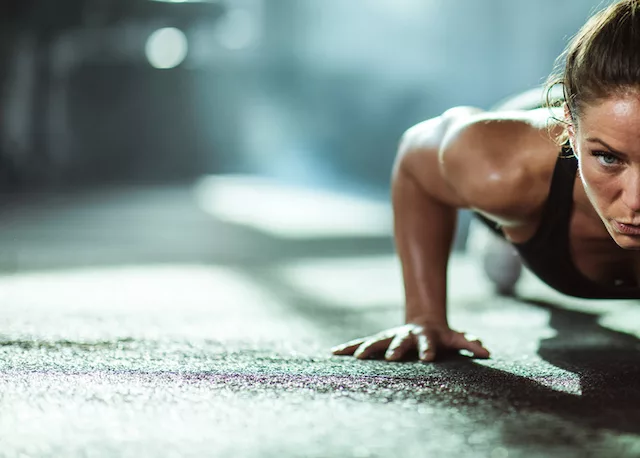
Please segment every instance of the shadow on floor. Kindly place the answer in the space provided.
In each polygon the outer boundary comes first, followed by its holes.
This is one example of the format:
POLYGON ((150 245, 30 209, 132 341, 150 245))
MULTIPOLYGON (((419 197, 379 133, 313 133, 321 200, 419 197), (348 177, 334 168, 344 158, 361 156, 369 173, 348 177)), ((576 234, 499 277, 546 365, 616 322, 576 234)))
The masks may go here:
MULTIPOLYGON (((602 428, 620 433, 640 434, 640 340, 632 336, 604 328, 598 324, 596 315, 564 309, 554 304, 531 300, 523 300, 527 304, 547 310, 550 314, 550 325, 557 333, 554 337, 541 340, 538 352, 542 359, 554 366, 577 375, 580 381, 581 395, 565 393, 545 386, 527 377, 477 364, 471 359, 459 357, 437 364, 465 393, 466 401, 471 402, 474 397, 484 400, 491 399, 493 408, 516 409, 521 417, 536 413, 548 414, 574 427, 594 431, 602 428)), ((524 419, 504 424, 504 440, 508 443, 520 443, 524 441, 541 439, 540 431, 549 433, 542 438, 546 443, 557 440, 557 434, 541 423, 534 426, 524 419)))

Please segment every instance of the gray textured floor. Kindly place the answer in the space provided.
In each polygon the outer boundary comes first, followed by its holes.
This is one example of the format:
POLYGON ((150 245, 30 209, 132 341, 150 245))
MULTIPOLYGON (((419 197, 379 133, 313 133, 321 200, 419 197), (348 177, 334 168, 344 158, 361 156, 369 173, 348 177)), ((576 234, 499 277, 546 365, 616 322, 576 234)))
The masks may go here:
POLYGON ((412 362, 392 364, 330 356, 331 345, 401 323, 399 272, 385 237, 287 241, 218 221, 198 209, 188 188, 125 190, 77 195, 37 196, 3 208, 0 232, 0 301, 0 456, 306 457, 441 456, 461 457, 640 456, 640 370, 638 366, 640 313, 633 302, 591 302, 563 299, 527 276, 521 287, 522 300, 494 297, 470 258, 455 257, 451 276, 451 309, 453 326, 478 334, 493 352, 493 359, 477 362, 461 357, 428 365, 412 362))

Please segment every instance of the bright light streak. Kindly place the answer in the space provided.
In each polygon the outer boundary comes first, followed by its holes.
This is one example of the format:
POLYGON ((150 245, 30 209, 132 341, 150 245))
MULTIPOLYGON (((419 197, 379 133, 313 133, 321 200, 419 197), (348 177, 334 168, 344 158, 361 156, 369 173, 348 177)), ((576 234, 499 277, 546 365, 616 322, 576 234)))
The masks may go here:
MULTIPOLYGON (((394 306, 403 307, 404 302, 403 285, 399 261, 395 255, 388 256, 374 256, 332 259, 307 259, 288 264, 278 271, 286 283, 309 297, 315 297, 328 304, 340 304, 346 307, 363 308, 379 306, 394 306)), ((491 284, 480 275, 479 267, 467 256, 454 254, 449 262, 452 273, 450 277, 449 298, 453 301, 474 299, 478 297, 489 297, 492 293, 491 284)))
POLYGON ((256 177, 244 176, 215 176, 202 179, 195 187, 196 198, 201 208, 220 220, 251 227, 281 238, 298 239, 345 237, 390 236, 392 219, 390 205, 386 202, 382 202, 336 193, 289 186, 256 177))
POLYGON ((146 45, 145 50, 148 61, 154 67, 160 69, 167 69, 174 68, 181 64, 185 59, 188 53, 188 41, 184 33, 176 28, 171 27, 160 29, 152 33, 148 39, 146 45))
POLYGON ((399 267, 395 256, 370 256, 362 257, 331 259, 308 259, 289 264, 278 271, 285 283, 291 286, 305 295, 319 300, 324 303, 343 306, 347 308, 364 308, 374 306, 397 306, 400 310, 403 300, 402 280, 399 267))
POLYGON ((154 338, 160 335, 181 338, 228 340, 245 339, 272 339, 282 335, 309 335, 310 327, 296 324, 300 331, 290 329, 292 317, 286 308, 279 305, 280 298, 242 272, 220 266, 211 266, 192 264, 167 264, 71 269, 52 272, 32 272, 0 277, 0 322, 5 333, 20 336, 38 335, 41 339, 75 339, 90 341, 132 336, 154 338), (229 323, 242 323, 242 327, 228 325, 229 323))
POLYGON ((225 304, 225 307, 236 308, 248 303, 265 300, 264 294, 258 286, 233 270, 211 266, 187 265, 172 265, 168 264, 74 269, 57 272, 38 272, 18 274, 0 278, 4 299, 10 299, 11 304, 21 303, 23 307, 39 305, 44 307, 83 310, 90 304, 90 308, 96 310, 103 308, 115 311, 127 312, 132 310, 143 311, 166 312, 175 308, 207 311, 216 308, 215 304, 225 304))

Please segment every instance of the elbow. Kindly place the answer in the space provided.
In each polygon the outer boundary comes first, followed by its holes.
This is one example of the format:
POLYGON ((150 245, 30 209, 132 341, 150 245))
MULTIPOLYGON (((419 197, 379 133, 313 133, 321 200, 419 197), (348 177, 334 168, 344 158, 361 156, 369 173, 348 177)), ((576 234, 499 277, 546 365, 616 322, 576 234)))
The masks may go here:
POLYGON ((420 161, 420 156, 424 155, 426 151, 433 149, 434 131, 440 122, 440 118, 434 118, 413 126, 408 129, 400 136, 393 165, 392 174, 392 179, 395 180, 405 175, 411 175, 411 171, 415 169, 420 161))
POLYGON ((416 153, 412 153, 412 146, 414 143, 411 137, 413 135, 409 130, 403 134, 399 142, 393 165, 391 177, 392 185, 395 185, 400 182, 410 180, 414 173, 416 158, 414 157, 416 153))
POLYGON ((395 158, 393 165, 393 172, 394 176, 399 171, 401 167, 406 167, 405 162, 406 164, 408 154, 411 149, 411 145, 415 144, 416 138, 415 126, 414 127, 407 129, 401 136, 398 142, 395 158))

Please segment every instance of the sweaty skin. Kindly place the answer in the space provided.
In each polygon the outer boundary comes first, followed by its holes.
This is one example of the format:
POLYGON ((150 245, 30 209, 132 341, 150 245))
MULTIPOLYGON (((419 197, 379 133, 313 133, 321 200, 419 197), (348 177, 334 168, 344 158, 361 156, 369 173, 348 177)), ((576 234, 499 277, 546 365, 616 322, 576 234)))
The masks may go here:
MULTIPOLYGON (((432 361, 447 350, 467 350, 480 359, 489 357, 489 353, 479 340, 451 329, 447 321, 446 276, 458 208, 472 209, 500 224, 507 239, 515 243, 525 242, 536 233, 547 197, 554 166, 560 149, 556 140, 566 124, 553 119, 547 109, 518 112, 484 112, 476 108, 458 107, 410 128, 401 140, 392 176, 392 200, 394 212, 394 237, 402 268, 405 292, 406 324, 346 343, 332 349, 335 355, 351 355, 362 359, 384 356, 386 360, 395 361, 417 353, 421 361, 432 361)), ((635 92, 623 96, 606 99, 586 108, 580 119, 575 121, 565 112, 568 133, 579 162, 579 170, 574 189, 574 207, 570 222, 570 244, 573 262, 584 275, 597 283, 610 284, 623 273, 632 273, 634 284, 640 284, 640 137, 640 96, 635 92)))

